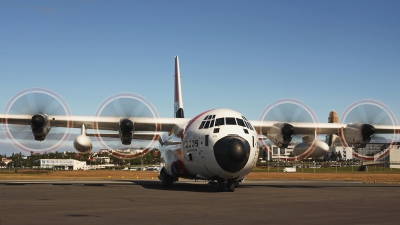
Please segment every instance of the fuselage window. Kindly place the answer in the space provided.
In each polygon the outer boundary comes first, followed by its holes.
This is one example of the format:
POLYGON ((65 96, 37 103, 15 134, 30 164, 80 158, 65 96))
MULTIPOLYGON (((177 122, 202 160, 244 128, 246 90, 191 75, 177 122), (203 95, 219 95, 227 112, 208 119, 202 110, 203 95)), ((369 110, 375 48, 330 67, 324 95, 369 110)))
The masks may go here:
POLYGON ((236 118, 238 126, 239 125, 245 127, 244 121, 242 119, 236 118))
POLYGON ((213 134, 214 133, 219 133, 219 128, 214 128, 213 134))
POLYGON ((226 124, 224 122, 224 118, 217 118, 215 121, 215 126, 220 126, 226 124))
POLYGON ((230 117, 226 117, 226 124, 229 125, 236 125, 236 122, 235 118, 230 117))
POLYGON ((204 130, 205 129, 209 128, 210 123, 209 119, 208 122, 207 120, 204 126, 204 130))
POLYGON ((214 120, 211 120, 210 124, 209 128, 210 126, 210 128, 214 126, 214 120))

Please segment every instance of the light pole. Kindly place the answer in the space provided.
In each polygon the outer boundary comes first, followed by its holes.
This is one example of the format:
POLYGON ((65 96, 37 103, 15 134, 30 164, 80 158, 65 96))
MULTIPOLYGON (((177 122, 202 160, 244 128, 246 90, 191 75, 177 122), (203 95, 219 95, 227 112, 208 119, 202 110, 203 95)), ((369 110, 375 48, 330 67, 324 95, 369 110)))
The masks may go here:
POLYGON ((315 159, 313 162, 313 166, 314 172, 315 174, 315 159))
POLYGON ((336 161, 336 167, 335 165, 336 169, 336 174, 337 172, 338 163, 336 161))

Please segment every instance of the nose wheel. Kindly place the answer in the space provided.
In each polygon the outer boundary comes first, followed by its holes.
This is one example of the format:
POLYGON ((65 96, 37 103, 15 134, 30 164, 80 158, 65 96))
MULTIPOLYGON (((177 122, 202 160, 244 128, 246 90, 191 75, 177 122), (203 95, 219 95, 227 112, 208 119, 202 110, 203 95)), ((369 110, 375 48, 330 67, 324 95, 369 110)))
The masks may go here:
POLYGON ((223 192, 225 187, 225 184, 223 179, 218 179, 217 182, 217 191, 219 192, 223 192))
POLYGON ((229 180, 228 180, 226 184, 224 179, 218 179, 217 182, 217 190, 218 192, 222 192, 227 188, 229 192, 234 192, 236 187, 237 189, 239 186, 239 181, 233 180, 235 179, 229 180))

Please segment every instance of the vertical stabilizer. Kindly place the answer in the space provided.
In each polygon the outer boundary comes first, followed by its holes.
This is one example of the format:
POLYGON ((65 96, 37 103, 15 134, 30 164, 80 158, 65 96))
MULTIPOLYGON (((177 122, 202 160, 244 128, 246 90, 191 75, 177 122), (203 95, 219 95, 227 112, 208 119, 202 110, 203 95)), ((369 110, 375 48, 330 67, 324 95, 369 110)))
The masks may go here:
POLYGON ((175 72, 174 76, 175 80, 174 85, 174 117, 177 118, 184 118, 183 102, 182 98, 181 83, 181 79, 179 65, 179 61, 178 56, 175 56, 175 72))

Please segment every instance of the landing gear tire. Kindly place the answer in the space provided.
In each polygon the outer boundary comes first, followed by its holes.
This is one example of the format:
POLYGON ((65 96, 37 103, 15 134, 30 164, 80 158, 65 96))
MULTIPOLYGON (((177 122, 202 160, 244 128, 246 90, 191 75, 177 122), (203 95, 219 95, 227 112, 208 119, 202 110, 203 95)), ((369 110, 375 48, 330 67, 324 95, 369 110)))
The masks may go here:
POLYGON ((230 192, 234 192, 235 188, 236 184, 235 186, 236 182, 237 181, 228 181, 228 191, 230 192))
POLYGON ((225 187, 224 180, 220 179, 218 179, 217 182, 217 191, 219 192, 223 192, 225 187))
POLYGON ((237 188, 239 187, 239 181, 235 181, 234 183, 234 187, 237 188))
POLYGON ((162 187, 172 187, 173 183, 173 177, 166 173, 165 170, 162 170, 160 174, 161 181, 162 183, 162 187))

